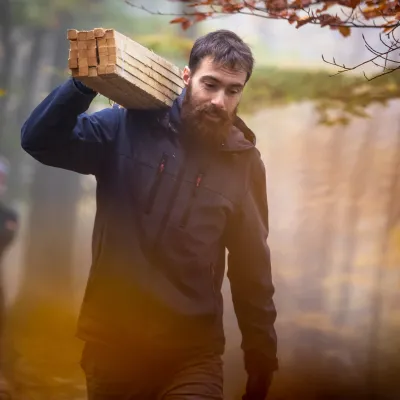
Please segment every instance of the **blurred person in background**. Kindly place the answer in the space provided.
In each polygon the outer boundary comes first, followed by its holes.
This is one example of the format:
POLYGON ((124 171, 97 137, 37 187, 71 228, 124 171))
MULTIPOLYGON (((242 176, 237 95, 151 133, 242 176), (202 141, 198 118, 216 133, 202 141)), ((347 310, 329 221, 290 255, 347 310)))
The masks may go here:
POLYGON ((72 77, 52 92, 32 113, 22 128, 22 148, 42 164, 96 176, 97 182, 97 208, 93 237, 93 261, 78 324, 78 337, 86 342, 81 363, 86 375, 89 400, 202 399, 223 399, 223 376, 222 359, 225 343, 222 319, 223 303, 221 289, 225 268, 225 249, 229 250, 228 271, 235 310, 241 332, 245 366, 248 376, 244 400, 265 400, 274 372, 278 367, 275 326, 276 312, 273 300, 274 289, 271 273, 270 251, 267 242, 269 228, 265 168, 255 144, 255 135, 236 114, 243 90, 252 73, 254 60, 250 48, 232 31, 218 30, 197 39, 183 73, 185 89, 168 110, 129 110, 115 106, 90 115, 86 112, 97 93, 72 77))
MULTIPOLYGON (((5 252, 13 241, 17 230, 18 222, 16 212, 3 204, 2 200, 7 188, 7 178, 9 171, 9 163, 5 158, 0 156, 0 266, 2 267, 5 252)), ((5 301, 3 287, 3 272, 1 269, 0 274, 0 400, 11 399, 11 393, 10 388, 2 372, 2 355, 3 337, 5 317, 5 301)))

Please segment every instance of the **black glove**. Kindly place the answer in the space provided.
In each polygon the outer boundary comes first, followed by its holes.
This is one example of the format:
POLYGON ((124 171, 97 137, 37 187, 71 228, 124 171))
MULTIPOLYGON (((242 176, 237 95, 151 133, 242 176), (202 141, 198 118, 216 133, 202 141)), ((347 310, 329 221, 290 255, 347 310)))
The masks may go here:
POLYGON ((265 400, 267 396, 273 377, 273 373, 278 367, 277 359, 271 360, 264 355, 254 350, 245 351, 245 366, 248 376, 246 387, 246 392, 242 399, 243 400, 265 400))

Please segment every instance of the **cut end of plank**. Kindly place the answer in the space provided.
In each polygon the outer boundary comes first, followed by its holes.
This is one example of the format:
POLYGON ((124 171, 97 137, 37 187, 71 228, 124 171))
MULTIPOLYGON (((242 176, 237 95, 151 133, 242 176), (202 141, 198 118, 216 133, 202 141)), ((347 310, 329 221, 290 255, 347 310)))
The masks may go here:
POLYGON ((106 65, 100 65, 97 67, 97 71, 98 75, 105 75, 106 73, 106 65))
POLYGON ((97 67, 93 66, 94 67, 89 67, 88 76, 90 77, 94 77, 98 76, 97 69, 97 67))
POLYGON ((90 30, 92 31, 88 31, 87 34, 86 40, 93 40, 95 39, 94 30, 90 30))
POLYGON ((110 64, 106 66, 106 74, 110 74, 117 73, 117 70, 116 65, 115 65, 110 64))
POLYGON ((75 40, 70 40, 70 50, 78 50, 78 42, 75 40))
POLYGON ((78 31, 78 41, 83 41, 87 40, 87 33, 89 32, 85 31, 78 31))
POLYGON ((97 59, 96 57, 92 58, 94 57, 89 57, 88 60, 88 66, 91 67, 96 67, 97 65, 97 59))
POLYGON ((68 61, 68 66, 70 69, 74 69, 78 68, 78 59, 76 58, 70 58, 68 61))
POLYGON ((113 39, 115 37, 114 32, 115 32, 114 29, 106 29, 105 34, 105 38, 108 39, 113 39))
POLYGON ((69 29, 67 32, 67 39, 70 40, 77 40, 78 36, 78 31, 75 29, 69 29))
POLYGON ((95 28, 94 30, 94 34, 95 38, 101 38, 105 36, 105 29, 103 28, 95 28))
POLYGON ((89 72, 89 68, 86 64, 86 66, 82 66, 80 65, 78 69, 79 71, 79 75, 77 75, 82 77, 84 76, 88 76, 89 72))

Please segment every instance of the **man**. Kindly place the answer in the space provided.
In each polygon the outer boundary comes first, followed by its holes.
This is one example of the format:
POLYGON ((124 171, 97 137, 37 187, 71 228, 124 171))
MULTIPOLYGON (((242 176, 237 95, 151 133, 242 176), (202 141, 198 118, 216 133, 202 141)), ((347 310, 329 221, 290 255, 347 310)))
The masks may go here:
MULTIPOLYGON (((14 239, 17 228, 18 221, 17 220, 17 216, 15 212, 0 202, 0 266, 1 264, 5 253, 14 239)), ((9 169, 9 165, 6 159, 0 156, 0 199, 3 197, 6 190, 6 185, 9 169)), ((5 314, 4 296, 2 280, 2 274, 0 274, 0 341, 2 346, 4 328, 5 314)), ((0 400, 5 400, 11 398, 11 392, 8 383, 2 373, 2 365, 0 365, 0 400)), ((4 360, 0 360, 1 363, 4 360)))
POLYGON ((229 250, 228 271, 235 310, 243 338, 242 345, 248 378, 245 399, 254 400, 265 399, 277 362, 274 324, 276 313, 272 298, 274 291, 271 277, 270 254, 266 241, 268 233, 268 213, 264 166, 256 149, 254 135, 236 115, 242 92, 253 70, 253 58, 250 48, 235 34, 223 29, 199 38, 195 43, 183 75, 186 88, 170 109, 159 111, 128 110, 115 106, 89 116, 84 113, 97 93, 72 78, 52 92, 33 112, 22 128, 22 147, 37 160, 48 165, 95 176, 97 180, 97 209, 93 238, 93 261, 78 325, 78 336, 86 342, 81 363, 86 375, 89 400, 124 399, 223 399, 221 354, 224 349, 221 288, 225 265, 225 248, 229 250))

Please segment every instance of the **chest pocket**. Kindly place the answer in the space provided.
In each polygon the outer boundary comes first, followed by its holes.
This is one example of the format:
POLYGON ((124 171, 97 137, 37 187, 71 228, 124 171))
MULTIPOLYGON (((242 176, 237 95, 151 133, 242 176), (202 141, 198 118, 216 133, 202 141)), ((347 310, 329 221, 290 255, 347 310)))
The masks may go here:
POLYGON ((229 178, 225 179, 223 171, 219 173, 213 173, 214 169, 207 165, 194 168, 190 168, 182 183, 171 218, 171 224, 177 228, 184 231, 190 230, 191 231, 199 229, 208 231, 212 229, 220 230, 224 228, 226 221, 227 215, 232 211, 234 202, 232 199, 232 193, 229 192, 229 178))
POLYGON ((194 183, 190 192, 189 198, 186 205, 183 210, 183 213, 181 217, 179 225, 182 229, 186 228, 189 219, 193 208, 193 204, 196 202, 200 189, 201 184, 204 176, 204 172, 199 172, 196 177, 194 183))
POLYGON ((167 165, 168 159, 168 155, 164 152, 154 173, 153 181, 148 192, 147 198, 145 206, 145 214, 149 215, 152 211, 154 206, 155 200, 158 194, 165 175, 165 170, 167 165))

